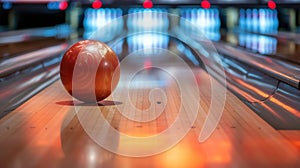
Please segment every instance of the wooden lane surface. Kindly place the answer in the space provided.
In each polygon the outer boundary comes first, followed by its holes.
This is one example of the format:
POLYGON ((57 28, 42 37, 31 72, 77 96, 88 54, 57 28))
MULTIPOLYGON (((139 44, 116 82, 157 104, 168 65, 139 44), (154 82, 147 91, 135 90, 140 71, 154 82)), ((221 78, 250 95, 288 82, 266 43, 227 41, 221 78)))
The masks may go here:
POLYGON ((20 54, 24 54, 24 53, 36 50, 47 47, 60 44, 65 42, 65 40, 54 38, 43 38, 41 39, 34 39, 29 41, 13 43, 5 44, 0 44, 0 59, 2 59, 20 54))
MULTIPOLYGON (((0 120, 0 167, 158 167, 162 168, 175 167, 181 168, 186 167, 293 167, 300 167, 299 147, 292 142, 293 137, 288 138, 270 126, 228 91, 224 111, 217 127, 209 138, 203 143, 198 143, 198 136, 203 125, 209 107, 211 103, 211 93, 210 86, 212 82, 216 83, 217 91, 223 87, 217 83, 205 72, 198 68, 194 68, 200 93, 201 100, 200 104, 206 114, 200 113, 191 129, 182 141, 168 151, 152 156, 138 158, 126 157, 114 154, 100 147, 89 137, 80 121, 86 121, 88 127, 95 131, 99 130, 96 119, 100 111, 89 111, 91 106, 84 104, 73 104, 72 99, 63 88, 60 81, 55 83, 0 120), (79 120, 75 113, 75 108, 87 111, 86 115, 79 120)), ((129 106, 126 100, 121 98, 127 94, 125 88, 120 96, 113 99, 120 102, 112 102, 112 97, 107 98, 99 108, 104 117, 117 131, 133 136, 142 137, 157 134, 168 128, 176 119, 181 101, 178 86, 173 78, 158 70, 153 69, 149 72, 144 71, 132 79, 133 85, 130 89, 130 100, 139 110, 146 110, 150 105, 148 98, 151 89, 159 87, 165 92, 166 99, 158 92, 153 93, 155 105, 152 113, 141 113, 137 111, 129 111, 135 116, 149 119, 159 111, 158 109, 165 105, 163 112, 154 120, 146 123, 132 121, 122 115, 118 109, 126 110, 129 106)), ((123 142, 121 138, 114 142, 117 148, 128 148, 128 150, 136 150, 142 146, 135 147, 129 142, 123 142)), ((144 145, 144 149, 155 147, 155 143, 144 145)), ((187 122, 186 118, 180 118, 183 125, 187 122)), ((169 65, 178 71, 182 70, 174 65, 169 65)), ((122 86, 123 81, 120 81, 118 88, 122 86)), ((183 113, 188 116, 188 109, 183 113)), ((109 131, 106 135, 100 136, 109 137, 109 131)))
POLYGON ((280 130, 279 132, 291 142, 298 150, 299 152, 300 150, 300 131, 296 130, 280 130))

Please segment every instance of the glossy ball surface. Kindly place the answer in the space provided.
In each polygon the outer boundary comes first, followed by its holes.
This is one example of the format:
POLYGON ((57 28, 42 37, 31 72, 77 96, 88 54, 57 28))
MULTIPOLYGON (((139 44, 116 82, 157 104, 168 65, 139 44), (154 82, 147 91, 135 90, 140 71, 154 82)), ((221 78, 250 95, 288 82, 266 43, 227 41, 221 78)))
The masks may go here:
POLYGON ((77 99, 86 102, 95 102, 100 101, 108 97, 117 85, 120 76, 119 61, 117 56, 110 47, 103 43, 95 40, 84 40, 76 43, 69 48, 65 53, 62 59, 60 67, 60 75, 62 83, 69 94, 70 94, 77 99))

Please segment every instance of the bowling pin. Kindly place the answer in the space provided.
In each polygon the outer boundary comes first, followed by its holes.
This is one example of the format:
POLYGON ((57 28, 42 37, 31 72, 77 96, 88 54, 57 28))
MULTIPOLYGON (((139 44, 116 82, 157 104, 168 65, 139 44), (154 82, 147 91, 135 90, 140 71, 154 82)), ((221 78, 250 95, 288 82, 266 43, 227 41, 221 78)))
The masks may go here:
POLYGON ((244 9, 240 9, 239 15, 240 13, 239 18, 239 27, 241 30, 245 30, 245 24, 246 26, 245 21, 246 21, 245 14, 245 10, 244 9))
POLYGON ((199 15, 200 19, 200 28, 202 32, 204 29, 204 25, 206 24, 204 24, 206 20, 205 19, 205 10, 204 9, 200 9, 200 17, 199 15))
POLYGON ((265 33, 266 31, 265 30, 266 26, 266 22, 265 11, 264 9, 259 9, 259 26, 260 24, 259 29, 260 33, 265 33))
POLYGON ((270 10, 269 9, 265 9, 265 16, 266 20, 265 18, 266 24, 266 29, 265 27, 266 31, 265 33, 271 33, 272 26, 272 22, 270 16, 270 10))
POLYGON ((204 23, 201 23, 200 10, 201 9, 197 9, 196 14, 196 20, 195 24, 197 28, 197 31, 200 31, 201 29, 201 25, 204 23))
POLYGON ((277 10, 274 10, 273 16, 274 22, 274 33, 276 33, 278 29, 279 23, 277 14, 277 10))
POLYGON ((247 9, 246 12, 246 30, 250 32, 251 31, 253 30, 251 30, 252 26, 252 15, 251 17, 252 14, 251 9, 247 9))
POLYGON ((83 25, 85 30, 88 30, 89 28, 90 14, 89 13, 90 9, 86 9, 85 12, 84 16, 83 25))
POLYGON ((218 31, 219 32, 221 24, 220 20, 219 11, 218 9, 214 9, 214 13, 215 25, 215 31, 218 31))
POLYGON ((215 26, 215 22, 214 18, 213 11, 212 9, 208 9, 209 15, 209 25, 208 30, 209 32, 213 32, 215 26))
POLYGON ((204 32, 206 32, 209 28, 210 26, 209 13, 208 9, 204 9, 205 13, 205 20, 204 18, 205 22, 203 23, 207 23, 204 25, 204 32))
POLYGON ((131 18, 131 24, 130 24, 132 29, 130 30, 135 31, 136 31, 136 27, 139 26, 137 24, 138 18, 138 14, 136 13, 136 9, 133 9, 133 10, 130 16, 131 18))
POLYGON ((252 24, 252 30, 253 32, 257 32, 258 30, 258 28, 259 24, 258 26, 259 22, 258 13, 257 9, 253 9, 252 12, 253 21, 252 19, 253 23, 252 24))
POLYGON ((156 9, 156 13, 158 13, 158 17, 156 18, 157 20, 156 19, 158 27, 157 28, 158 31, 163 31, 164 24, 163 23, 163 15, 162 10, 158 9, 156 9))

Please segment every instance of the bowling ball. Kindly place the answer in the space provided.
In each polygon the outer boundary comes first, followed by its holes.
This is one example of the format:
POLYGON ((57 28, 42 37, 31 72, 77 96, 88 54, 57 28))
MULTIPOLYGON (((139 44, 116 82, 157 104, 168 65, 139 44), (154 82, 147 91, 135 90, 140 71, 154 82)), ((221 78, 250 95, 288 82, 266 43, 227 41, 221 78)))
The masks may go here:
POLYGON ((76 43, 69 48, 65 53, 62 59, 60 66, 60 75, 62 83, 67 91, 71 95, 77 99, 86 102, 95 102, 100 101, 108 97, 117 85, 120 77, 119 61, 117 56, 111 48, 104 43, 94 40, 83 40, 76 43))

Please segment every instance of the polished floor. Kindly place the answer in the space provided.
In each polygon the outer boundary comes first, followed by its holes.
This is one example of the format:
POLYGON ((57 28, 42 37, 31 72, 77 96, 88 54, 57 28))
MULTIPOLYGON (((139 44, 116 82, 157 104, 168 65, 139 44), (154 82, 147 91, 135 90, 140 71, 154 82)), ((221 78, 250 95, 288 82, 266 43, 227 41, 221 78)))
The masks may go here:
MULTIPOLYGON (((222 103, 224 86, 218 83, 199 67, 190 66, 196 81, 188 81, 187 75, 179 75, 188 72, 173 57, 138 57, 133 55, 133 59, 121 69, 121 79, 116 90, 117 93, 96 105, 81 103, 73 100, 64 89, 59 80, 4 117, 0 119, 0 167, 161 167, 176 167, 180 168, 187 167, 300 167, 300 131, 278 131, 273 128, 230 92, 226 91, 224 110, 220 119, 213 113, 210 122, 218 124, 211 134, 203 143, 198 141, 201 131, 205 126, 205 121, 210 114, 209 110, 215 98, 222 103), (177 143, 171 148, 155 155, 142 157, 130 157, 115 154, 99 146, 92 135, 98 136, 109 139, 112 135, 108 130, 106 134, 96 134, 103 123, 99 122, 99 115, 103 116, 114 129, 126 135, 134 137, 147 137, 157 135, 171 126, 177 120, 182 102, 193 102, 192 98, 184 101, 180 93, 189 93, 188 98, 200 96, 199 103, 202 109, 194 122, 188 121, 190 103, 183 109, 182 116, 187 116, 178 120, 183 128, 190 127, 188 132, 181 141, 177 143), (199 93, 195 92, 190 92, 189 87, 184 86, 182 91, 176 80, 171 74, 180 76, 183 80, 199 89, 199 93), (131 77, 133 65, 144 65, 145 69, 131 77), (147 122, 139 122, 133 121, 128 117, 150 120, 147 122), (211 97, 213 85, 217 97, 211 97), (135 111, 131 111, 130 102, 136 107, 135 111), (155 65, 161 66, 165 69, 156 68, 150 68, 155 65), (126 85, 129 79, 131 85, 126 85), (123 113, 130 115, 125 117, 123 113)), ((130 143, 121 137, 113 142, 116 151, 139 152, 159 148, 162 142, 139 144, 130 143)), ((175 131, 170 138, 176 138, 181 135, 175 131)))

